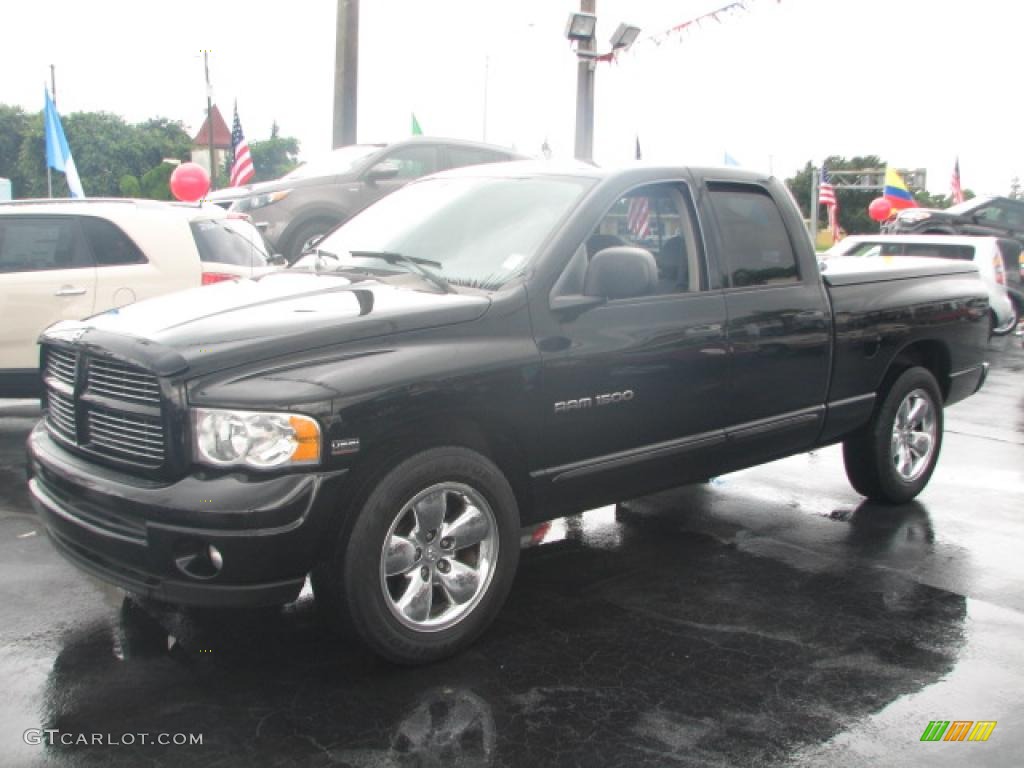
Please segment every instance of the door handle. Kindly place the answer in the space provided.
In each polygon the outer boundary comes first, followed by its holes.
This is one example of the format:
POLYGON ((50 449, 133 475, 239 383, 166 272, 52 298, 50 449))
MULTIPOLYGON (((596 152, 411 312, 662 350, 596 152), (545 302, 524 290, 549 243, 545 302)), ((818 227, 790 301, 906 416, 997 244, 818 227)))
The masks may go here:
POLYGON ((85 288, 76 288, 72 286, 63 286, 53 295, 58 296, 78 296, 83 295, 87 292, 85 288))

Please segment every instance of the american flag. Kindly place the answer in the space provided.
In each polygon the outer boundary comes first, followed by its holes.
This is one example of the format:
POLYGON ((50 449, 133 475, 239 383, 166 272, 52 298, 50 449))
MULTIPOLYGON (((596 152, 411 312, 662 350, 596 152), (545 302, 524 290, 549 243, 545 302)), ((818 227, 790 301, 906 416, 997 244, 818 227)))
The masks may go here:
POLYGON ((826 170, 822 167, 820 171, 819 188, 819 204, 827 205, 829 225, 834 242, 840 240, 842 235, 839 223, 839 208, 834 187, 826 170))
POLYGON ((823 166, 820 171, 819 188, 819 204, 828 206, 832 206, 836 205, 835 189, 832 184, 829 176, 823 166))
POLYGON ((629 230, 635 238, 642 239, 646 236, 649 230, 649 203, 646 197, 638 196, 630 198, 627 221, 629 230))
POLYGON ((964 197, 961 185, 959 161, 957 156, 955 163, 951 181, 952 199, 954 204, 960 203, 964 202, 964 197))
POLYGON ((237 103, 234 109, 234 115, 232 133, 232 144, 233 160, 230 175, 230 186, 235 187, 241 186, 249 182, 255 175, 254 167, 247 142, 244 137, 237 110, 237 103))

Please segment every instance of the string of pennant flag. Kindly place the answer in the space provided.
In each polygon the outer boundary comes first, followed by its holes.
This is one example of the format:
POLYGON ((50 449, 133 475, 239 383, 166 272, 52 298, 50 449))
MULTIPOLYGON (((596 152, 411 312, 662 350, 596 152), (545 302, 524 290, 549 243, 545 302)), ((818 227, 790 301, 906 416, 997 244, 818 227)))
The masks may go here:
MULTIPOLYGON (((667 42, 681 42, 696 32, 706 23, 713 22, 720 24, 726 19, 745 14, 755 5, 769 0, 735 0, 722 6, 675 24, 668 28, 641 38, 632 46, 624 52, 628 54, 635 51, 638 47, 648 44, 659 46, 667 42)), ((615 61, 623 51, 612 51, 595 58, 599 61, 615 61)), ((782 0, 772 0, 777 6, 782 0)))

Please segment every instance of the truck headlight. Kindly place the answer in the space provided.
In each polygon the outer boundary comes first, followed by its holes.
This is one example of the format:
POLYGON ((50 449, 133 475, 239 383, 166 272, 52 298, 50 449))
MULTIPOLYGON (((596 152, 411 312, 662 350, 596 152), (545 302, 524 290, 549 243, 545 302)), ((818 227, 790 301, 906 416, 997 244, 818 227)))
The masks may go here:
POLYGON ((304 415, 197 408, 192 411, 194 456, 197 461, 219 467, 244 466, 259 469, 274 469, 283 467, 315 464, 320 461, 320 425, 313 419, 304 415))

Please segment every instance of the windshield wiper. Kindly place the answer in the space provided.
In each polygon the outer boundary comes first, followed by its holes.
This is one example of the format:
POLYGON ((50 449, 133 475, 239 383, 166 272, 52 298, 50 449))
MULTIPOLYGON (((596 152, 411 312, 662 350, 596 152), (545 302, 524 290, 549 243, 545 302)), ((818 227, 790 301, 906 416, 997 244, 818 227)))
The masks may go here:
POLYGON ((348 252, 354 257, 376 258, 391 264, 402 264, 406 266, 412 271, 440 288, 446 293, 456 292, 444 277, 426 268, 426 266, 441 268, 442 264, 438 262, 424 258, 409 256, 397 252, 352 250, 348 252))

